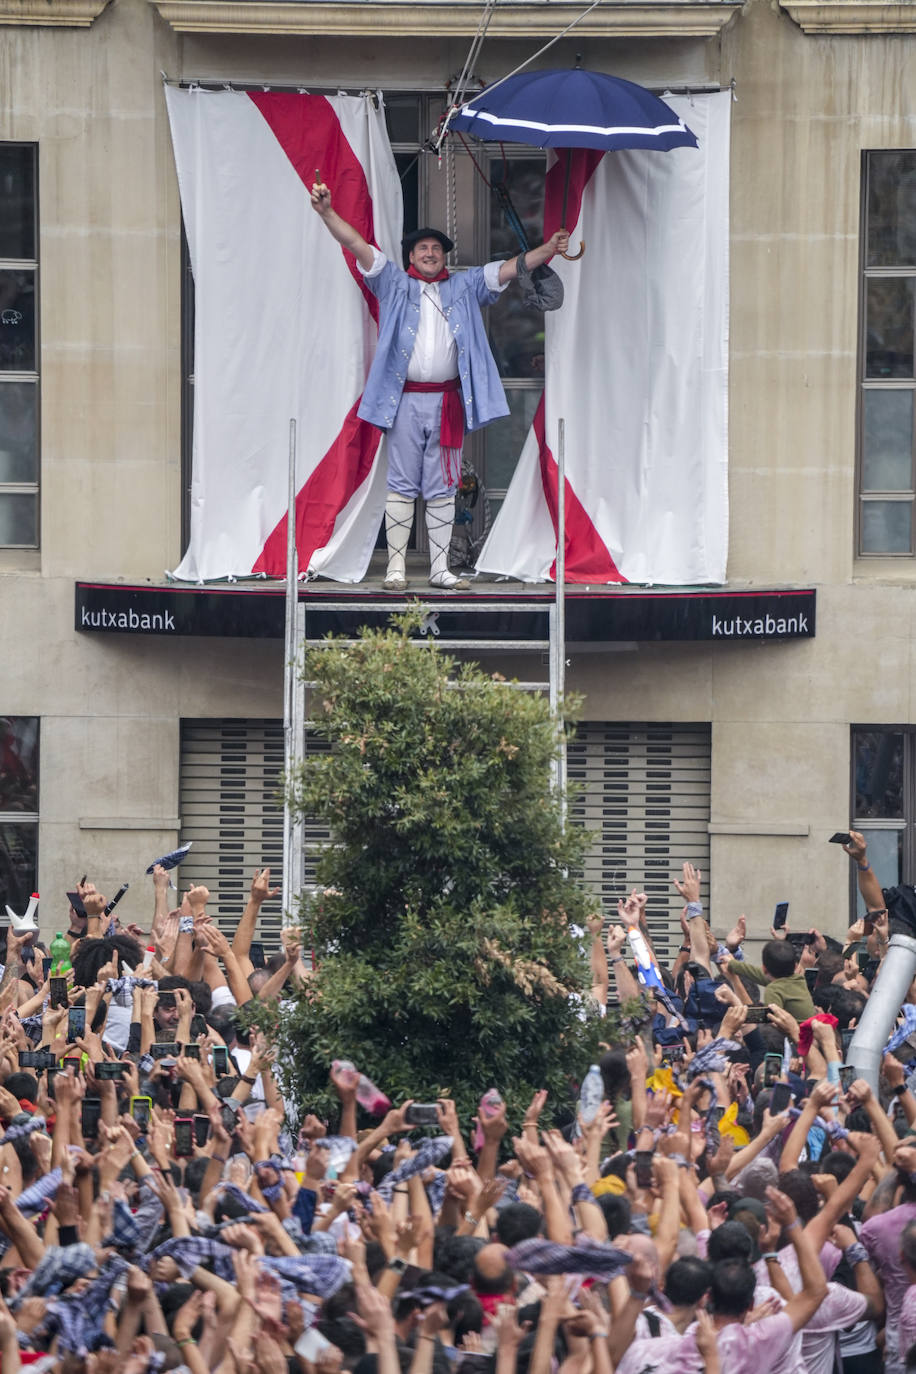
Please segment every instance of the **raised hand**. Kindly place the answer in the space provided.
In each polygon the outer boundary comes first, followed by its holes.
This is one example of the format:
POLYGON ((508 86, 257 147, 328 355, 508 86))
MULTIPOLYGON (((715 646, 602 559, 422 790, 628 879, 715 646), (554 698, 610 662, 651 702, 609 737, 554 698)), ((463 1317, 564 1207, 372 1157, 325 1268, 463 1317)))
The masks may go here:
POLYGON ((746 915, 742 914, 738 916, 734 925, 726 936, 724 943, 728 949, 734 951, 743 943, 746 937, 747 929, 746 915))
POLYGON ((676 889, 687 904, 700 902, 700 887, 702 879, 702 872, 686 861, 683 865, 681 881, 675 878, 673 882, 676 889))
POLYGON ((251 900, 259 904, 268 899, 278 896, 281 891, 281 887, 270 888, 270 868, 266 867, 260 870, 256 870, 251 884, 250 893, 251 900))

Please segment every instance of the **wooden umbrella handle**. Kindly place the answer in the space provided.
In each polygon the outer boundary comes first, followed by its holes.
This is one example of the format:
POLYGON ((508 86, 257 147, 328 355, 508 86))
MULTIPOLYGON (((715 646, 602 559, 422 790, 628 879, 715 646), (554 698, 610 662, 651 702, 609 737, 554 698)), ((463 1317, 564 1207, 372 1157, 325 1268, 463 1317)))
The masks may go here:
POLYGON ((580 244, 578 252, 574 254, 573 253, 565 252, 560 253, 560 256, 569 261, 578 261, 584 254, 586 245, 584 238, 580 244))

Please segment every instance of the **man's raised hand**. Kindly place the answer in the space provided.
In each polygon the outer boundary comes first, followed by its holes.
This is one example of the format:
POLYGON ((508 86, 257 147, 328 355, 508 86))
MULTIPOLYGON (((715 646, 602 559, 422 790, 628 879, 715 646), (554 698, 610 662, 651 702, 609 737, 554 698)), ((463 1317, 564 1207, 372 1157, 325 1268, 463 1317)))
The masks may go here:
POLYGON ((324 218, 331 211, 331 192, 325 183, 316 181, 311 188, 310 197, 312 208, 324 218))

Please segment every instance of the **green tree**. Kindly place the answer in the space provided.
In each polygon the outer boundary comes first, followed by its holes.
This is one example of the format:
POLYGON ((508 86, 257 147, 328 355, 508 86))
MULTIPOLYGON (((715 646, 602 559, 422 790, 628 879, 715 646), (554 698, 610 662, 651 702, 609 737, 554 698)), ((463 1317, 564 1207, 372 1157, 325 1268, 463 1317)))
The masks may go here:
POLYGON ((290 787, 294 803, 303 813, 327 821, 335 839, 318 861, 321 896, 302 901, 303 941, 316 949, 320 967, 310 988, 281 1019, 278 1037, 280 1075, 307 1111, 331 1108, 327 1074, 333 1057, 350 1058, 394 1100, 453 1096, 465 1122, 487 1087, 498 1086, 516 1117, 537 1088, 548 1088, 554 1106, 570 1101, 571 1083, 583 1074, 595 1052, 601 1023, 588 1002, 588 961, 567 926, 584 923, 590 897, 572 874, 581 859, 584 836, 580 827, 566 827, 550 775, 558 729, 545 700, 411 638, 421 616, 411 612, 385 631, 365 630, 356 646, 326 645, 309 655, 310 715, 331 749, 310 756, 290 787))

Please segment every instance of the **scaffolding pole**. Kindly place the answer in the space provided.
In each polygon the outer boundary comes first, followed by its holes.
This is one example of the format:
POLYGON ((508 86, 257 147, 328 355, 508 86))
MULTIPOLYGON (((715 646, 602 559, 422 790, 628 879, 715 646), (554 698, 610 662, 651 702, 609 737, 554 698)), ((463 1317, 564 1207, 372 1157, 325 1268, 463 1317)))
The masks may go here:
POLYGON ((296 497, 297 491, 296 458, 297 439, 295 419, 290 419, 289 444, 284 679, 284 770, 287 786, 284 794, 282 903, 284 915, 294 923, 298 917, 298 902, 303 880, 304 819, 291 809, 288 784, 304 758, 305 734, 305 685, 300 676, 300 656, 306 633, 304 601, 300 602, 298 594, 298 557, 296 539, 296 497))
POLYGON ((555 598, 549 620, 550 649, 549 654, 550 705, 556 722, 557 742, 553 771, 554 785, 561 799, 562 814, 565 824, 567 768, 565 733, 561 717, 562 700, 565 693, 565 666, 566 652, 565 629, 565 420, 561 417, 558 421, 557 452, 558 486, 557 503, 557 539, 555 569, 555 598))

